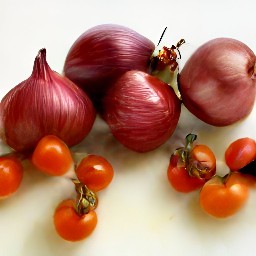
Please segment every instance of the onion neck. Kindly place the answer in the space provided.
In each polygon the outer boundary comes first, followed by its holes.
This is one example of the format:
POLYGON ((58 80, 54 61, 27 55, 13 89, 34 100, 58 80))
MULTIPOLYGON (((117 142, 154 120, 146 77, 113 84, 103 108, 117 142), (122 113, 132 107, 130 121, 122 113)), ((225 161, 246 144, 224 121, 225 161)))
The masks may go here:
POLYGON ((150 62, 150 70, 152 75, 158 78, 172 87, 175 93, 180 100, 181 100, 181 95, 178 88, 178 82, 179 66, 177 60, 179 55, 180 59, 181 57, 179 50, 179 47, 186 42, 183 38, 175 45, 177 46, 172 45, 170 48, 166 47, 165 46, 161 49, 156 48, 151 57, 150 62))
POLYGON ((174 91, 176 95, 180 100, 182 99, 181 96, 178 86, 178 79, 179 71, 178 67, 173 71, 172 72, 169 66, 166 66, 165 69, 164 69, 160 71, 156 70, 152 72, 152 75, 158 78, 169 85, 174 91))
POLYGON ((35 59, 33 69, 32 76, 36 79, 41 79, 48 80, 50 79, 50 75, 49 74, 50 68, 46 60, 46 50, 45 48, 41 48, 43 49, 39 50, 38 54, 35 59))

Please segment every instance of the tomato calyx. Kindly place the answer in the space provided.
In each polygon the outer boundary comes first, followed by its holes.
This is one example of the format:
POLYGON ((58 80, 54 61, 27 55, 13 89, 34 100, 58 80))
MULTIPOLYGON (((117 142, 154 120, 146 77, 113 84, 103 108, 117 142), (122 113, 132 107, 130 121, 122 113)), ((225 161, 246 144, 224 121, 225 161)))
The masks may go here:
POLYGON ((185 167, 188 173, 191 177, 195 177, 200 179, 204 179, 208 176, 212 176, 209 173, 213 171, 207 166, 190 155, 193 149, 193 144, 196 139, 197 139, 197 135, 193 134, 188 134, 185 139, 186 143, 185 142, 185 147, 178 148, 175 152, 174 154, 180 156, 178 166, 183 167, 185 167))
POLYGON ((78 180, 76 179, 72 179, 73 184, 74 183, 77 195, 75 206, 75 209, 78 215, 81 216, 88 213, 93 210, 97 208, 98 204, 98 198, 96 194, 85 185, 78 180))
POLYGON ((232 175, 231 172, 229 172, 223 176, 217 175, 216 175, 213 177, 212 178, 209 182, 208 180, 208 183, 213 183, 217 181, 219 181, 216 183, 225 184, 226 184, 230 176, 232 175))

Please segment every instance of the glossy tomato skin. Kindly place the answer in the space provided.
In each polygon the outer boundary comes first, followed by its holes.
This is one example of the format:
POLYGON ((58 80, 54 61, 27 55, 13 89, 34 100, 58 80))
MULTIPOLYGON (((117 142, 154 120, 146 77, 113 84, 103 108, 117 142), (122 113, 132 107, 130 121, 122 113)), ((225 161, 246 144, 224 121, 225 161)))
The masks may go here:
POLYGON ((229 183, 237 183, 242 184, 248 187, 249 188, 256 188, 256 177, 249 174, 246 174, 238 172, 232 172, 232 175, 229 176, 229 183))
POLYGON ((217 218, 226 218, 231 216, 237 213, 245 204, 248 198, 249 194, 249 189, 248 185, 241 174, 235 172, 230 174, 230 176, 226 179, 221 178, 223 177, 215 176, 206 183, 203 187, 200 192, 200 205, 203 210, 210 215, 217 218))
POLYGON ((179 163, 180 157, 177 155, 172 155, 170 161, 167 172, 167 176, 170 183, 175 190, 179 192, 187 193, 196 190, 200 188, 204 185, 205 181, 206 180, 201 178, 190 176, 185 166, 178 166, 178 161, 179 163))
POLYGON ((94 230, 97 224, 97 216, 95 211, 90 211, 87 213, 79 216, 75 209, 75 200, 67 199, 59 204, 55 211, 54 216, 54 222, 55 228, 58 234, 64 239, 68 241, 72 241, 73 242, 82 240, 89 236, 94 230))
POLYGON ((63 175, 72 167, 73 161, 71 153, 69 149, 65 143, 56 136, 52 135, 47 135, 40 140, 35 149, 32 155, 32 162, 37 169, 46 174, 55 176, 59 176, 63 175))
POLYGON ((212 150, 206 145, 195 145, 191 151, 190 156, 191 162, 196 166, 205 168, 206 171, 200 173, 200 177, 206 180, 209 180, 216 172, 216 159, 214 154, 212 150))
POLYGON ((169 165, 167 172, 168 179, 173 188, 177 191, 187 193, 198 189, 202 187, 206 181, 210 179, 216 172, 216 159, 214 154, 208 146, 204 145, 197 145, 193 146, 193 143, 196 138, 196 136, 192 134, 188 134, 186 137, 186 146, 182 148, 177 149, 175 153, 171 157, 169 165))
POLYGON ((79 164, 76 169, 76 172, 77 178, 91 190, 96 192, 101 190, 105 188, 109 185, 112 180, 114 175, 114 171, 112 166, 104 157, 97 155, 89 154, 89 155, 82 159, 82 160, 79 164))
POLYGON ((249 138, 245 137, 246 138, 241 138, 236 140, 229 145, 225 153, 225 157, 226 163, 230 169, 230 170, 235 171, 237 171, 256 159, 256 143, 254 139, 249 138))
POLYGON ((2 156, 4 157, 0 157, 0 198, 5 198, 11 195, 15 192, 16 192, 20 185, 22 181, 23 175, 23 168, 22 164, 19 159, 16 158, 11 156, 2 156))

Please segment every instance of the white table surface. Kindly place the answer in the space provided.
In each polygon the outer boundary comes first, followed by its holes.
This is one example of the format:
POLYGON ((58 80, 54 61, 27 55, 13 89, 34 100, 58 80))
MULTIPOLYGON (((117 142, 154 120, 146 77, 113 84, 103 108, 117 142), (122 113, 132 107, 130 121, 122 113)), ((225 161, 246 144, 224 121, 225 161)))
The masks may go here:
MULTIPOLYGON (((167 182, 166 171, 172 150, 181 144, 181 138, 191 131, 198 134, 200 143, 205 143, 211 147, 216 154, 219 174, 228 171, 223 161, 224 152, 229 143, 236 138, 249 136, 256 139, 256 107, 243 122, 224 128, 214 128, 203 123, 182 108, 182 115, 177 129, 173 137, 157 150, 143 154, 132 152, 126 149, 114 140, 107 127, 101 120, 97 119, 92 131, 78 149, 103 155, 112 163, 115 169, 115 176, 111 185, 105 190, 99 193, 99 206, 97 210, 99 222, 95 231, 88 239, 77 243, 66 242, 57 235, 54 229, 52 219, 54 209, 61 200, 73 195, 73 186, 69 180, 64 177, 48 177, 30 168, 26 170, 22 184, 18 192, 7 200, 0 202, 0 256, 146 256, 172 256, 255 255, 256 247, 256 192, 251 190, 250 199, 243 210, 233 217, 226 220, 217 220, 203 213, 198 204, 198 191, 186 195, 175 192, 167 182)), ((215 37, 232 37, 242 41, 256 52, 255 12, 256 1, 222 1, 181 1, 165 0, 153 1, 119 1, 115 0, 101 1, 74 0, 70 1, 0 0, 0 99, 13 87, 30 76, 34 59, 39 49, 45 47, 47 51, 47 60, 52 69, 61 73, 66 55, 71 45, 80 34, 89 28, 102 23, 114 23, 128 26, 157 43, 165 26, 169 27, 162 41, 168 45, 174 44, 183 37, 187 42, 182 48, 182 66, 195 47, 215 37)))

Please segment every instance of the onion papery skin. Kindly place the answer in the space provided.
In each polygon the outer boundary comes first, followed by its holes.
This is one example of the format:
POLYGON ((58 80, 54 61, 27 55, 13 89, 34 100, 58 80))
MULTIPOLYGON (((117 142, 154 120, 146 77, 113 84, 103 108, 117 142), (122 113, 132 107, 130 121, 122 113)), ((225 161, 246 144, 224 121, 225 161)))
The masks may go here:
POLYGON ((93 27, 85 32, 74 42, 67 55, 65 62, 63 71, 65 75, 76 84, 85 90, 97 106, 100 102, 101 98, 116 79, 129 70, 138 70, 147 72, 149 68, 150 57, 156 47, 153 42, 133 30, 123 26, 114 24, 103 24, 93 27))
POLYGON ((187 109, 204 122, 214 126, 225 126, 230 125, 244 118, 250 113, 254 106, 256 89, 255 85, 256 81, 253 73, 255 64, 255 55, 251 49, 243 43, 237 40, 229 38, 217 38, 207 42, 197 49, 188 60, 180 73, 179 80, 179 87, 183 102, 187 109))
POLYGON ((52 134, 57 136, 65 142, 69 146, 75 145, 82 141, 91 129, 95 120, 95 110, 91 101, 82 89, 77 86, 67 78, 60 75, 56 72, 51 70, 46 61, 46 50, 42 48, 39 52, 35 60, 32 75, 27 79, 16 86, 5 95, 1 102, 1 137, 10 147, 17 151, 23 152, 33 150, 40 139, 46 135, 52 134))
POLYGON ((104 110, 103 117, 108 124, 113 135, 118 141, 131 150, 139 152, 146 152, 155 149, 167 141, 174 131, 178 123, 181 110, 181 103, 171 87, 157 78, 150 75, 144 72, 138 71, 129 71, 122 75, 118 80, 110 89, 107 93, 103 102, 104 110))

